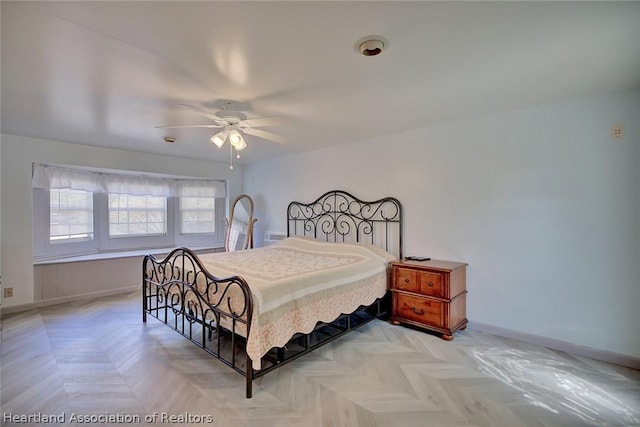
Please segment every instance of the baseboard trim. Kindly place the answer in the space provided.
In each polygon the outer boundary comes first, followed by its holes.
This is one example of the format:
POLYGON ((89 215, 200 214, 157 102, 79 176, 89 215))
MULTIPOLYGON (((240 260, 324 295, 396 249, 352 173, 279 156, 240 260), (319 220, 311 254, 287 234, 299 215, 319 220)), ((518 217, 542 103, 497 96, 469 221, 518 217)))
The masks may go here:
POLYGON ((28 311, 32 310, 36 308, 34 303, 29 303, 27 304, 21 304, 8 307, 4 306, 1 307, 0 310, 2 317, 6 314, 10 314, 28 311))
POLYGON ((555 339, 533 334, 526 333, 514 330, 477 322, 469 322, 468 328, 487 333, 532 344, 538 345, 556 350, 563 351, 572 354, 640 370, 640 358, 585 346, 575 344, 555 339))
POLYGON ((69 296, 40 300, 33 303, 17 305, 8 307, 2 307, 2 315, 27 311, 42 307, 89 299, 134 292, 141 289, 140 285, 133 286, 94 292, 69 296))

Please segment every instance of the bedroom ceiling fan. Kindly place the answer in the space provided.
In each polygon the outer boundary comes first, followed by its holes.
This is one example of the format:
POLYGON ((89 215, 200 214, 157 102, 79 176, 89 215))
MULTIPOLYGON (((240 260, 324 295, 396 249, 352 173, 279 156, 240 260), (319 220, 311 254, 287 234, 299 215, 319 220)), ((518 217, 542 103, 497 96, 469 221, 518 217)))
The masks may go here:
MULTIPOLYGON (((181 106, 187 108, 204 116, 211 120, 214 123, 191 125, 159 125, 154 127, 159 129, 180 128, 209 128, 222 129, 210 138, 210 141, 220 148, 229 140, 231 159, 234 148, 236 150, 238 159, 240 156, 239 152, 247 147, 243 134, 251 135, 263 139, 279 143, 285 143, 284 138, 279 135, 258 128, 272 126, 281 123, 280 119, 276 117, 254 118, 248 119, 246 115, 234 107, 240 104, 230 101, 226 101, 222 103, 222 109, 215 112, 211 112, 197 106, 186 104, 178 104, 181 106)), ((233 169, 232 160, 229 168, 233 169)))

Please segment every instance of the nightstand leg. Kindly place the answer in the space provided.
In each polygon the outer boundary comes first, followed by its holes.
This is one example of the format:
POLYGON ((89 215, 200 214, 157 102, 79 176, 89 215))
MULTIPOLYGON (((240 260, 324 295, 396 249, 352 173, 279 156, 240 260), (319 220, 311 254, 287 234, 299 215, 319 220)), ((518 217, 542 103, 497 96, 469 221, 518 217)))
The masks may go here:
POLYGON ((453 340, 454 336, 452 335, 448 335, 445 334, 441 335, 441 337, 443 340, 449 341, 453 340))
POLYGON ((393 320, 391 323, 394 325, 400 325, 400 322, 393 320))

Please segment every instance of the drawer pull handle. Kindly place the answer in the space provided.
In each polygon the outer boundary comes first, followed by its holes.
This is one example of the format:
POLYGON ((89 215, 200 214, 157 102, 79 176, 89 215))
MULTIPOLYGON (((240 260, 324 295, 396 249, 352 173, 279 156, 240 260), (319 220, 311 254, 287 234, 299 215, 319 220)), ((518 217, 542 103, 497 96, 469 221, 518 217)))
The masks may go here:
POLYGON ((429 282, 428 285, 429 287, 433 287, 434 286, 432 282, 429 282))
POLYGON ((409 279, 407 278, 405 278, 404 281, 405 283, 409 283, 409 279))
POLYGON ((411 311, 417 315, 423 315, 425 313, 424 309, 417 310, 415 307, 411 307, 411 311))
POLYGON ((422 315, 425 313, 424 309, 419 309, 419 310, 412 306, 408 306, 408 304, 404 303, 404 305, 410 308, 410 311, 417 315, 422 315))

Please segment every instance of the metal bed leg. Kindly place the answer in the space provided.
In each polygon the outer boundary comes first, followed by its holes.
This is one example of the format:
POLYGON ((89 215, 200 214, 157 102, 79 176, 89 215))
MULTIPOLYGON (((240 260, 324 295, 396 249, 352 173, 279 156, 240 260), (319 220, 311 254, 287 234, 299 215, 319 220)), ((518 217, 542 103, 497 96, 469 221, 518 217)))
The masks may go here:
POLYGON ((143 283, 142 288, 143 286, 142 293, 142 306, 143 322, 147 321, 147 308, 148 303, 147 300, 147 296, 146 283, 144 279, 144 272, 143 275, 143 283))
POLYGON ((246 398, 251 398, 252 396, 252 391, 253 373, 252 362, 251 358, 250 358, 247 353, 246 360, 246 398))

